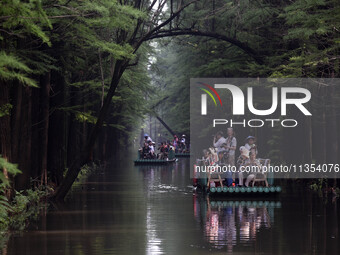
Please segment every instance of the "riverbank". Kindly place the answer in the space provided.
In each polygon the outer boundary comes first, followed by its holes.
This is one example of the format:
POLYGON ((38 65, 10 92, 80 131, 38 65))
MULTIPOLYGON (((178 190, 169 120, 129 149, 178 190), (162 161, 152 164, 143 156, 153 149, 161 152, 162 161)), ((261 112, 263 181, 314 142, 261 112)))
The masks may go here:
POLYGON ((13 199, 10 203, 5 197, 2 197, 1 205, 0 228, 0 250, 6 249, 5 248, 11 233, 15 232, 19 232, 24 230, 32 223, 38 221, 41 214, 44 210, 46 212, 48 208, 48 204, 46 198, 50 192, 46 189, 44 190, 37 188, 14 193, 16 194, 13 199))
MULTIPOLYGON (((15 193, 12 200, 8 201, 7 197, 3 195, 0 196, 0 251, 5 254, 6 246, 9 239, 12 234, 17 234, 21 233, 38 222, 42 215, 46 215, 49 209, 50 205, 48 198, 52 195, 55 190, 54 185, 45 186, 43 185, 34 185, 38 187, 21 191, 14 191, 15 193)), ((83 166, 81 171, 75 183, 73 184, 71 192, 85 182, 88 177, 100 169, 100 165, 92 163, 91 164, 83 166)), ((34 186, 33 182, 31 186, 34 186)))

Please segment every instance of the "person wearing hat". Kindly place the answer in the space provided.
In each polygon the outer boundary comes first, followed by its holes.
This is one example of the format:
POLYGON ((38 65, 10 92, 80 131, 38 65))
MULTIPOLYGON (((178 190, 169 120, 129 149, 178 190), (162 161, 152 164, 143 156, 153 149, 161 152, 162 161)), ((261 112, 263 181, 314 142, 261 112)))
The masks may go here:
POLYGON ((238 171, 238 184, 239 186, 243 186, 243 171, 242 173, 241 168, 245 166, 247 159, 249 159, 249 151, 245 146, 241 146, 239 150, 240 150, 240 155, 237 161, 236 166, 236 167, 238 171))
POLYGON ((150 140, 152 143, 152 141, 151 137, 147 134, 145 132, 144 137, 144 142, 149 144, 150 140))
POLYGON ((183 134, 180 141, 180 148, 181 152, 185 152, 186 150, 186 136, 187 135, 183 134))
POLYGON ((187 135, 183 134, 181 139, 181 143, 185 144, 186 140, 186 136, 187 135))
POLYGON ((257 155, 258 153, 257 147, 255 143, 256 142, 256 138, 253 136, 248 136, 246 139, 246 144, 243 146, 249 151, 250 151, 254 149, 256 152, 257 155))
POLYGON ((217 147, 217 152, 221 152, 219 151, 225 150, 224 147, 223 147, 226 142, 226 140, 223 136, 223 132, 222 131, 218 131, 214 137, 213 141, 213 145, 216 149, 217 147))

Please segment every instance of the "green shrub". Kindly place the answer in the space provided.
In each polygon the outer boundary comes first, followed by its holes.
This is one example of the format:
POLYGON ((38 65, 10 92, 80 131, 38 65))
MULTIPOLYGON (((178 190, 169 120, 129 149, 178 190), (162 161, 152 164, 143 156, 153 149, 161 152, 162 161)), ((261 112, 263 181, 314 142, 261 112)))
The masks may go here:
POLYGON ((4 158, 0 156, 0 231, 5 233, 8 229, 17 230, 22 230, 26 227, 28 223, 28 219, 32 218, 36 218, 39 214, 40 209, 44 206, 40 202, 42 198, 47 196, 47 191, 40 190, 39 188, 25 190, 19 192, 15 191, 15 195, 11 201, 9 201, 5 194, 6 190, 10 189, 11 185, 10 181, 6 176, 4 172, 5 168, 8 174, 8 175, 13 177, 21 172, 16 165, 9 162, 4 158))

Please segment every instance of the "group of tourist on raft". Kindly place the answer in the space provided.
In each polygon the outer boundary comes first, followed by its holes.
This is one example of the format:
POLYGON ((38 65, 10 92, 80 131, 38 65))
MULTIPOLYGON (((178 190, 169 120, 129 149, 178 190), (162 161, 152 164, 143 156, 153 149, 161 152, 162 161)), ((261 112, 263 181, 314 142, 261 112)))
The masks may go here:
MULTIPOLYGON (((213 165, 224 166, 235 166, 237 170, 235 178, 235 183, 233 182, 232 173, 228 172, 223 184, 229 187, 235 185, 240 187, 244 186, 248 187, 250 182, 254 179, 255 175, 251 173, 246 176, 246 171, 240 171, 244 168, 249 166, 261 168, 260 161, 257 159, 258 151, 256 144, 256 138, 253 136, 248 136, 245 140, 245 144, 239 148, 240 154, 238 158, 235 163, 235 154, 237 147, 237 140, 234 134, 233 128, 227 128, 227 137, 225 138, 222 131, 217 132, 213 139, 213 149, 207 149, 203 150, 203 159, 206 165, 215 166, 213 165)), ((216 186, 215 184, 211 182, 210 187, 216 186)))
POLYGON ((140 157, 142 159, 167 159, 169 154, 172 150, 175 153, 187 153, 186 135, 184 134, 183 134, 180 139, 177 135, 174 135, 173 141, 165 141, 160 143, 158 149, 158 154, 156 151, 156 144, 147 133, 144 136, 144 145, 143 147, 139 149, 140 157))

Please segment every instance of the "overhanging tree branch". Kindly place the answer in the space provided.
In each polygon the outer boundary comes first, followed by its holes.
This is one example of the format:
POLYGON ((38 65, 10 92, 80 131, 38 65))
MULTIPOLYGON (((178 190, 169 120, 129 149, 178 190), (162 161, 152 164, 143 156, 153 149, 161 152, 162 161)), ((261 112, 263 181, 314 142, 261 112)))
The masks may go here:
POLYGON ((152 35, 147 38, 146 41, 158 38, 171 37, 183 35, 187 35, 200 36, 213 38, 224 41, 236 46, 241 49, 250 56, 259 64, 263 64, 263 59, 258 55, 256 51, 251 48, 246 44, 240 41, 230 37, 225 36, 215 32, 203 31, 201 31, 193 29, 173 29, 169 30, 160 30, 156 32, 152 35))
MULTIPOLYGON (((184 9, 193 3, 200 0, 194 0, 182 6, 175 12, 171 14, 169 18, 151 30, 140 38, 135 45, 133 53, 136 53, 139 48, 143 42, 158 38, 171 37, 185 35, 201 36, 213 38, 220 40, 225 41, 239 48, 254 59, 257 63, 262 65, 264 62, 262 57, 253 49, 247 45, 247 44, 235 39, 215 32, 205 31, 200 31, 193 28, 177 28, 163 29, 166 25, 171 23, 171 21, 177 17, 184 9)), ((134 32, 134 37, 136 34, 134 32)))
POLYGON ((163 22, 151 30, 139 39, 139 41, 135 44, 133 53, 135 53, 139 48, 142 44, 144 42, 150 39, 148 38, 150 37, 159 30, 163 27, 170 23, 173 19, 177 17, 184 9, 193 3, 198 1, 200 0, 194 0, 184 5, 180 8, 167 19, 163 22))
MULTIPOLYGON (((211 32, 204 32, 196 30, 192 28, 184 29, 174 28, 170 30, 166 30, 165 27, 182 12, 185 8, 200 0, 193 0, 179 7, 177 11, 173 13, 170 17, 144 34, 144 25, 148 21, 138 20, 135 28, 132 32, 131 37, 127 40, 127 31, 122 28, 117 30, 116 43, 120 44, 129 43, 133 49, 132 53, 136 53, 140 46, 145 42, 149 40, 163 37, 185 35, 205 36, 226 41, 240 48, 255 58, 259 64, 261 60, 253 49, 252 49, 247 45, 241 42, 231 38, 211 32), (139 30, 142 30, 139 38, 135 38, 139 30)), ((70 166, 64 179, 52 197, 52 199, 61 200, 65 197, 77 177, 82 166, 90 160, 95 143, 109 109, 110 104, 118 86, 120 80, 124 72, 129 65, 130 59, 124 58, 115 61, 114 73, 113 73, 109 89, 97 116, 97 120, 79 157, 75 159, 70 166)), ((153 0, 152 5, 157 2, 153 0)))
POLYGON ((153 0, 153 1, 150 5, 147 11, 149 11, 147 12, 151 11, 155 4, 156 4, 157 0, 153 0))
MULTIPOLYGON (((114 71, 109 89, 101 107, 98 114, 97 120, 82 151, 80 156, 74 160, 70 166, 64 179, 61 184, 51 198, 57 200, 63 200, 66 195, 72 186, 73 183, 77 177, 82 166, 90 160, 92 152, 94 145, 109 109, 110 104, 118 86, 121 77, 129 64, 129 59, 124 59, 120 60, 116 60, 114 71)), ((120 32, 125 35, 122 37, 117 36, 117 42, 122 43, 125 41, 129 42, 134 49, 133 53, 135 53, 145 40, 152 35, 160 29, 168 24, 172 20, 179 15, 179 14, 184 8, 199 0, 194 0, 183 6, 166 20, 148 32, 138 40, 135 39, 136 33, 135 33, 142 24, 141 19, 137 24, 136 28, 132 34, 132 37, 130 41, 125 39, 126 32, 122 28, 116 32, 120 32)), ((156 3, 155 0, 152 4, 156 3)))

